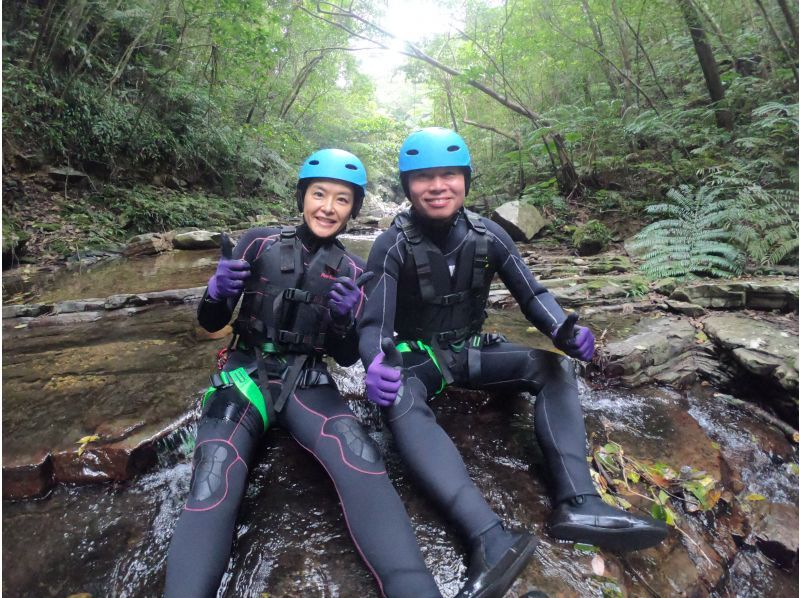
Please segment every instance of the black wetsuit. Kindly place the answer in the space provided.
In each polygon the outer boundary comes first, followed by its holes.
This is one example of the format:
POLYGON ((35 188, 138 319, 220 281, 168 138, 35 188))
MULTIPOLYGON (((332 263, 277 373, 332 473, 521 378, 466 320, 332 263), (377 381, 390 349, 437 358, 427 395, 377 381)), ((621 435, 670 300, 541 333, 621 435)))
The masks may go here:
MULTIPOLYGON (((572 360, 557 354, 509 343, 501 336, 481 334, 467 339, 467 343, 446 349, 454 385, 492 391, 528 391, 535 394, 535 431, 552 473, 557 501, 582 494, 595 494, 586 459, 586 435, 572 360), (470 368, 468 355, 471 348, 481 353, 470 368)), ((423 351, 404 352, 403 387, 395 403, 384 412, 404 461, 441 510, 451 518, 465 538, 473 538, 499 521, 470 478, 454 444, 437 422, 426 402, 442 385, 442 376, 429 355, 423 351)), ((404 302, 410 301, 409 290, 419 285, 417 276, 410 276, 403 264, 411 258, 409 246, 401 230, 394 224, 377 238, 368 260, 368 269, 375 273, 365 310, 359 322, 360 350, 363 362, 368 365, 379 351, 382 337, 393 337, 404 302)), ((518 302, 526 318, 547 335, 566 318, 553 296, 535 280, 507 233, 494 223, 481 217, 488 239, 488 261, 486 285, 496 272, 518 302)), ((465 248, 469 227, 463 211, 443 227, 421 218, 411 209, 411 217, 418 230, 438 247, 453 273, 465 248)), ((426 339, 397 338, 398 342, 426 339)))
MULTIPOLYGON (((388 477, 379 451, 346 404, 326 370, 321 352, 309 359, 304 367, 314 371, 314 375, 303 378, 276 417, 278 424, 288 430, 299 444, 318 460, 331 478, 341 501, 346 524, 360 555, 375 578, 383 595, 419 598, 440 595, 434 580, 426 567, 403 505, 388 477)), ((173 535, 168 556, 165 595, 169 598, 215 596, 228 561, 237 513, 246 487, 248 474, 265 429, 259 412, 233 387, 215 391, 205 404, 198 428, 190 493, 173 535)), ((258 255, 273 248, 280 235, 279 229, 261 228, 248 231, 236 246, 233 256, 253 263, 258 255)), ((230 321, 239 297, 218 303, 205 297, 198 310, 198 320, 209 332, 221 329, 230 321)), ((356 331, 352 326, 339 337, 329 336, 325 351, 344 367, 352 364, 358 359, 356 331)), ((304 225, 297 228, 297 236, 303 243, 303 259, 306 265, 321 243, 304 225)), ((254 361, 253 353, 234 350, 224 369, 229 371, 254 361)), ((355 279, 363 270, 363 261, 347 253, 355 279)), ((272 397, 280 395, 281 380, 270 377, 269 390, 272 397)), ((280 356, 265 355, 266 360, 279 360, 280 356)), ((356 307, 356 317, 363 307, 363 302, 356 307)))

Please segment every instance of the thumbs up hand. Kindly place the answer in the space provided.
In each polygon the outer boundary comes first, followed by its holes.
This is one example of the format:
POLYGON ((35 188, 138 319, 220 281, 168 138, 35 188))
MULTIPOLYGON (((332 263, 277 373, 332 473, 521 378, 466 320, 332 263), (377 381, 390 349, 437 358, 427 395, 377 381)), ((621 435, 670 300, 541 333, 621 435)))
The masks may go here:
POLYGON ((591 361, 594 354, 595 346, 595 338, 592 332, 588 328, 576 325, 579 317, 578 313, 572 312, 551 334, 554 346, 569 356, 584 361, 591 361))
POLYGON ((366 383, 367 399, 382 407, 388 407, 394 403, 401 386, 401 377, 402 357, 390 338, 384 338, 381 343, 382 352, 375 356, 367 369, 366 383))
POLYGON ((229 236, 223 232, 221 236, 221 257, 214 275, 208 280, 208 296, 213 300, 218 301, 236 296, 244 290, 245 281, 250 274, 250 264, 245 260, 232 259, 233 243, 229 236))

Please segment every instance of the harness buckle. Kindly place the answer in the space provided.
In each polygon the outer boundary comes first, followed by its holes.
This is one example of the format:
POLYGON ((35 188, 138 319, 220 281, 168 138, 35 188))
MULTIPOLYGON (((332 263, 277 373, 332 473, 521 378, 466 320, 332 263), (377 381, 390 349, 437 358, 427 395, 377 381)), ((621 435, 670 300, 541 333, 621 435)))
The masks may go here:
POLYGON ((283 295, 286 300, 295 302, 310 303, 313 297, 313 296, 310 292, 295 288, 289 288, 284 290, 283 295))
POLYGON ((278 339, 279 343, 286 344, 296 344, 300 343, 303 337, 300 333, 298 333, 286 330, 278 330, 278 339))

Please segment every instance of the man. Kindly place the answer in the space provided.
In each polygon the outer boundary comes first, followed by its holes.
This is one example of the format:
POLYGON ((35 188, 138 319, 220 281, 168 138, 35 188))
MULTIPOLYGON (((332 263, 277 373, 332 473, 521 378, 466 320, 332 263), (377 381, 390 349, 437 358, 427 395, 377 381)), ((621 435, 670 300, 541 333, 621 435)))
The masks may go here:
POLYGON ((554 479, 556 507, 549 524, 549 533, 556 538, 591 543, 615 550, 641 549, 659 543, 668 533, 665 524, 607 506, 596 493, 586 461, 586 435, 572 358, 590 361, 594 352, 594 337, 588 328, 576 325, 577 314, 566 316, 552 295, 534 279, 509 236, 497 225, 463 208, 470 182, 471 163, 467 145, 457 133, 443 128, 427 128, 409 135, 401 148, 399 160, 400 180, 413 208, 397 217, 390 228, 377 238, 366 267, 376 275, 359 328, 359 349, 367 371, 367 398, 383 407, 386 419, 406 464, 439 507, 451 518, 472 549, 467 583, 459 596, 502 596, 533 555, 537 542, 533 534, 508 532, 472 483, 454 444, 438 424, 426 401, 449 384, 477 389, 532 392, 535 396, 535 431, 554 479), (490 283, 495 273, 499 274, 529 321, 552 339, 555 346, 570 357, 509 343, 500 335, 481 333, 490 283), (391 344, 392 333, 396 333, 397 349, 391 344))

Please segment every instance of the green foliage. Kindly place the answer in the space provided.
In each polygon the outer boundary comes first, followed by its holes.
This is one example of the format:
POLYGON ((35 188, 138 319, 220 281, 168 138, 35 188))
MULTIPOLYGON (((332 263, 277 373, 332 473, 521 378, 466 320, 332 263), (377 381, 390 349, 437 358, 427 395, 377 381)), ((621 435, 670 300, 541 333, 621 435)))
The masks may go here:
POLYGON ((165 231, 188 226, 205 226, 214 228, 241 223, 266 208, 259 199, 241 199, 233 203, 224 197, 183 193, 150 187, 118 188, 107 186, 102 193, 92 196, 86 208, 76 209, 78 217, 91 220, 93 225, 108 232, 109 238, 151 231, 165 231))
POLYGON ((696 190, 683 184, 677 189, 670 189, 667 193, 667 202, 647 206, 646 212, 661 218, 646 227, 636 235, 633 247, 647 249, 642 269, 647 276, 654 279, 672 277, 678 278, 696 275, 707 275, 728 277, 741 273, 743 264, 743 255, 736 245, 734 233, 728 228, 732 200, 724 196, 723 189, 703 186, 696 190))
POLYGON ((658 462, 651 464, 640 461, 628 455, 620 444, 612 441, 595 449, 593 453, 593 459, 596 469, 590 470, 597 489, 603 499, 611 505, 626 509, 632 505, 623 497, 629 493, 648 498, 652 503, 651 516, 677 528, 677 518, 675 505, 680 504, 686 512, 712 511, 720 500, 722 492, 718 482, 704 471, 695 468, 689 465, 684 465, 678 470, 665 463, 658 462))

